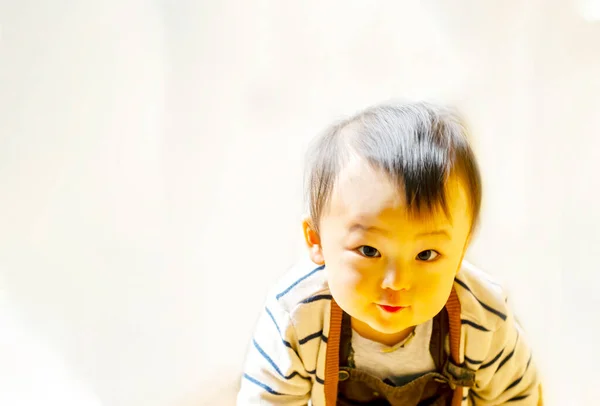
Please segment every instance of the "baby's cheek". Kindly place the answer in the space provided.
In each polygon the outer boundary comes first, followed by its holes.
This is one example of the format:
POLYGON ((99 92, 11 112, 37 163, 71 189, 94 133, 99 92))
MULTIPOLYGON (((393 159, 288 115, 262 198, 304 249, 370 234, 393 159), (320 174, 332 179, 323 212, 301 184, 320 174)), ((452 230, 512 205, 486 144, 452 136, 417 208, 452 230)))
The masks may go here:
POLYGON ((437 288, 439 282, 435 276, 422 272, 420 272, 419 277, 413 281, 412 292, 416 300, 421 301, 429 301, 433 293, 437 288))
POLYGON ((431 306, 436 307, 441 303, 445 303, 452 287, 453 279, 453 275, 443 271, 441 272, 432 272, 426 274, 420 285, 420 299, 427 301, 431 306))
POLYGON ((432 294, 439 290, 440 286, 444 284, 444 280, 443 275, 438 272, 432 271, 434 272, 430 272, 424 273, 422 277, 423 281, 422 286, 426 288, 429 294, 432 294))
POLYGON ((364 279, 361 273, 350 267, 344 266, 342 265, 336 272, 335 278, 336 284, 340 290, 342 289, 350 294, 360 289, 363 284, 364 279))
POLYGON ((364 295, 369 289, 371 283, 369 273, 354 264, 346 262, 340 262, 333 273, 331 274, 330 284, 333 284, 332 289, 336 290, 340 293, 350 297, 358 295, 364 295))
POLYGON ((352 261, 345 264, 347 281, 351 285, 358 289, 363 289, 372 288, 372 285, 377 284, 378 278, 378 273, 376 269, 368 264, 367 261, 361 260, 355 260, 357 261, 352 261))

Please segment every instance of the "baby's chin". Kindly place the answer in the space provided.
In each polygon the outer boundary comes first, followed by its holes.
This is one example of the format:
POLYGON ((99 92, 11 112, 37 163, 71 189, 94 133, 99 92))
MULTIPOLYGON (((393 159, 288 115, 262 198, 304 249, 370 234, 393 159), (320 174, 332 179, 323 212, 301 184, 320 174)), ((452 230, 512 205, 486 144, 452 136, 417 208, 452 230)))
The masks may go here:
POLYGON ((432 314, 430 318, 428 314, 424 314, 421 312, 417 312, 413 307, 409 307, 396 314, 392 314, 388 315, 380 313, 372 314, 370 320, 366 322, 372 329, 384 334, 396 334, 424 323, 433 318, 436 314, 432 314))
POLYGON ((415 323, 405 322, 386 322, 379 320, 373 320, 369 323, 367 323, 371 328, 381 334, 392 335, 400 333, 406 330, 415 326, 415 323))

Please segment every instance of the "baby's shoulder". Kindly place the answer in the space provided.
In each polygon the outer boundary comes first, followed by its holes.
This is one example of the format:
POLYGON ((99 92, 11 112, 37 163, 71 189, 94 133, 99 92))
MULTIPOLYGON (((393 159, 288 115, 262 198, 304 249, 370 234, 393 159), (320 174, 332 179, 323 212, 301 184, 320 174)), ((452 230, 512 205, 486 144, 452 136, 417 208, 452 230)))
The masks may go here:
POLYGON ((468 324, 481 331, 496 331, 507 320, 509 309, 505 292, 502 286, 488 274, 469 263, 464 261, 460 271, 455 279, 455 287, 461 306, 461 317, 464 324, 468 324))
POLYGON ((315 264, 307 260, 301 260, 281 276, 270 291, 267 301, 267 307, 278 320, 285 320, 294 331, 300 344, 304 344, 310 341, 318 342, 314 338, 323 337, 327 328, 332 297, 326 279, 324 267, 315 264))
POLYGON ((269 295, 269 301, 278 303, 276 304, 289 313, 294 312, 298 307, 315 302, 324 301, 331 301, 331 296, 325 274, 324 265, 320 266, 315 264, 311 261, 303 259, 296 263, 281 276, 270 290, 269 295))

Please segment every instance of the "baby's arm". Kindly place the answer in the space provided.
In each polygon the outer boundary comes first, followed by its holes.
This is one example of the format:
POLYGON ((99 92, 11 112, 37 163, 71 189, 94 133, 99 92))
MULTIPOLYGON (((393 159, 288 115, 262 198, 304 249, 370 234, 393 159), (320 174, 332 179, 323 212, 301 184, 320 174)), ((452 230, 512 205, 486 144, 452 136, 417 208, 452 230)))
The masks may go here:
POLYGON ((311 378, 298 354, 299 346, 294 327, 287 312, 274 300, 268 303, 259 318, 254 336, 250 345, 246 360, 240 389, 237 399, 237 406, 254 405, 269 405, 304 406, 308 404, 312 383, 311 378))
POLYGON ((541 399, 539 375, 525 336, 507 305, 507 318, 494 333, 487 359, 482 364, 477 374, 477 381, 478 387, 472 389, 470 399, 474 405, 492 405, 533 406, 541 405, 541 399))

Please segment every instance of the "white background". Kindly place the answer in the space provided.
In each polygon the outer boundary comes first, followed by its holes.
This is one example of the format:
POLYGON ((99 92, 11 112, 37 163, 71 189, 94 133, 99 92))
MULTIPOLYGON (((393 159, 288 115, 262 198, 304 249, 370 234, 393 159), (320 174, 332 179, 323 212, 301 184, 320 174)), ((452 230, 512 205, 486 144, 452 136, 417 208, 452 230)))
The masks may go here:
POLYGON ((232 405, 247 343, 269 284, 304 252, 301 236, 303 154, 308 141, 332 121, 376 102, 399 97, 423 97, 456 102, 469 116, 485 181, 483 224, 469 258, 505 283, 520 318, 529 335, 546 382, 547 405, 585 405, 597 403, 598 359, 600 206, 598 202, 600 146, 600 23, 593 20, 594 2, 546 1, 305 1, 66 1, 0 0, 0 405, 154 406, 232 405))

